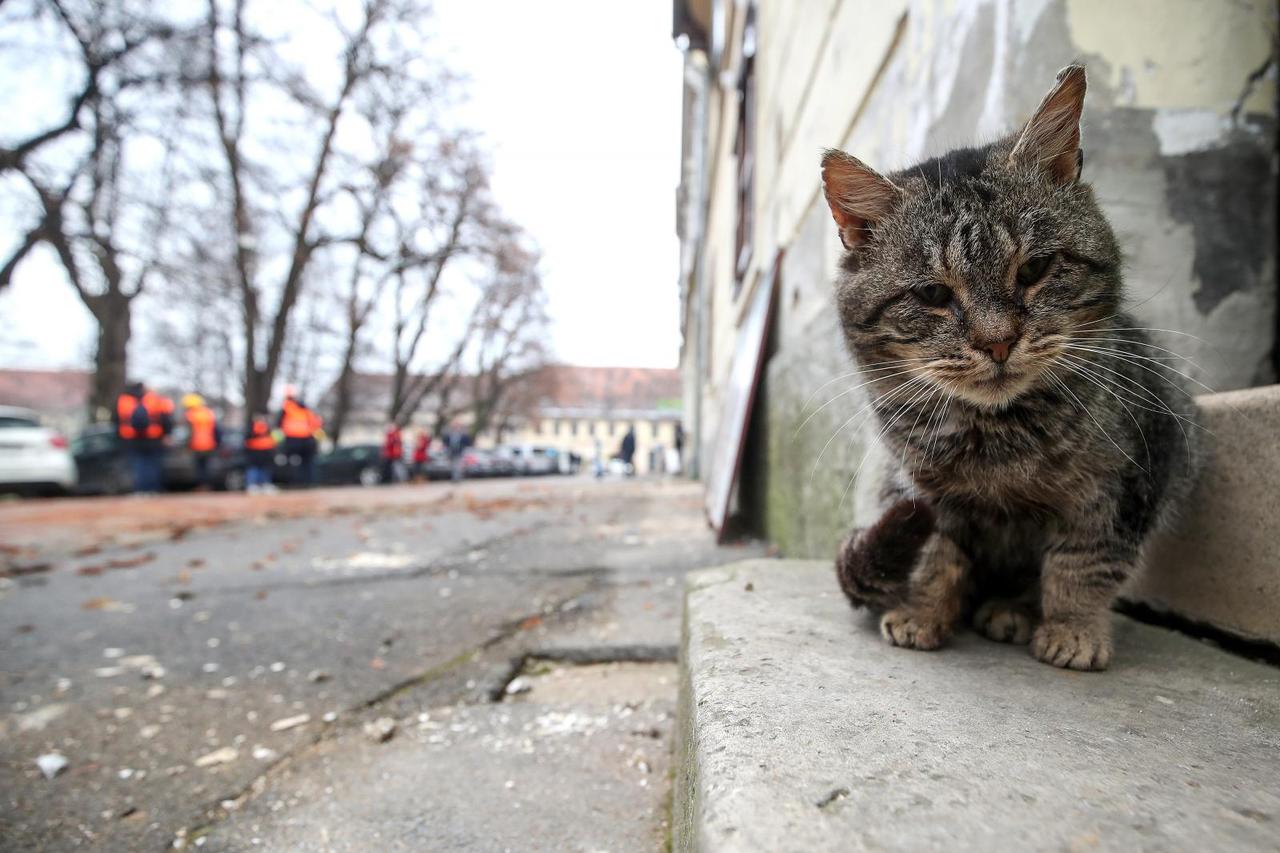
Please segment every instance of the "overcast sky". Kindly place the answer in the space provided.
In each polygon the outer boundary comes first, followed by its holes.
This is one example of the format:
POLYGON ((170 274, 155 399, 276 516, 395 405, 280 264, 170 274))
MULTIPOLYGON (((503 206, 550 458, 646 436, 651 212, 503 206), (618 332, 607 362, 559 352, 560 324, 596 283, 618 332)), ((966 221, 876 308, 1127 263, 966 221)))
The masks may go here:
MULTIPOLYGON (((454 69, 468 77, 464 122, 482 132, 492 153, 495 195, 509 215, 528 229, 543 249, 545 280, 554 322, 553 345, 557 359, 573 364, 675 367, 678 351, 677 243, 674 232, 675 188, 679 173, 681 87, 680 55, 670 40, 671 5, 655 0, 436 0, 439 44, 454 69)), ((50 254, 42 253, 27 262, 8 291, 0 295, 0 366, 74 366, 88 364, 94 327, 50 254)))

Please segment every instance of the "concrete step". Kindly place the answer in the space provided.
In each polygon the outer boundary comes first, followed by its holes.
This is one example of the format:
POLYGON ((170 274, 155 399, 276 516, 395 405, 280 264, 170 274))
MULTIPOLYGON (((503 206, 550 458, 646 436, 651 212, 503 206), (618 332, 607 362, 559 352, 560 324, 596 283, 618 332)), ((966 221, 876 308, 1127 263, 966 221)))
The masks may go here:
POLYGON ((827 561, 752 560, 690 574, 687 584, 674 810, 675 849, 720 851, 977 850, 1280 850, 1280 669, 1240 658, 1183 635, 1116 616, 1116 660, 1105 674, 1057 670, 1033 660, 1024 647, 996 644, 965 631, 939 653, 894 649, 880 640, 871 617, 848 608, 827 561))
POLYGON ((1246 639, 1280 644, 1280 536, 1276 533, 1280 512, 1280 384, 1197 397, 1205 430, 1203 437, 1209 456, 1205 470, 1177 531, 1157 541, 1146 560, 1147 569, 1127 593, 1128 598, 1197 623, 1205 624, 1246 639))

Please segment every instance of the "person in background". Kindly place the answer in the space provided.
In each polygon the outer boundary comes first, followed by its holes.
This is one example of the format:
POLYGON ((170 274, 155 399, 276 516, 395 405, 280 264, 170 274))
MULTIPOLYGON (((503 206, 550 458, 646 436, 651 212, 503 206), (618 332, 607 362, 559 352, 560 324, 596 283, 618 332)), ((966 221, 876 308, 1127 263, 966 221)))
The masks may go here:
POLYGON ((605 465, 603 455, 602 441, 598 437, 594 439, 594 448, 593 463, 594 475, 597 480, 603 478, 605 471, 605 465))
POLYGON ((244 440, 244 447, 246 458, 245 483, 247 492, 254 493, 274 490, 271 474, 276 446, 276 440, 265 416, 259 415, 253 417, 244 440))
POLYGON ((385 434, 381 452, 382 461, 381 484, 393 484, 397 478, 397 469, 403 458, 403 439, 401 429, 396 423, 392 422, 388 426, 385 434))
POLYGON ((202 397, 194 393, 188 393, 181 399, 185 417, 189 427, 189 435, 187 444, 194 457, 198 490, 204 491, 209 489, 211 484, 210 470, 213 457, 222 440, 221 430, 213 411, 207 407, 202 397))
POLYGON ((685 432, 682 422, 677 421, 675 428, 674 443, 674 447, 676 458, 673 468, 673 473, 683 473, 684 465, 684 454, 685 432))
POLYGON ((635 468, 633 462, 636 449, 636 435, 634 425, 631 425, 622 440, 619 452, 619 458, 625 463, 627 476, 634 476, 635 472, 635 468))
POLYGON ((425 430, 420 429, 417 434, 412 453, 412 461, 415 481, 419 482, 426 479, 431 437, 425 430))
POLYGON ((323 421, 317 414, 296 397, 296 391, 289 385, 285 391, 285 397, 280 414, 277 419, 277 425, 285 437, 283 448, 287 456, 299 458, 302 471, 301 480, 302 484, 309 487, 316 483, 316 467, 315 463, 318 447, 317 435, 323 426, 323 421))
POLYGON ((462 428, 458 421, 453 421, 443 439, 445 448, 449 456, 451 467, 451 479, 456 482, 463 478, 463 464, 466 449, 471 445, 472 439, 462 428))
POLYGON ((123 393, 118 397, 113 417, 119 439, 124 443, 132 471, 134 491, 144 494, 156 494, 163 490, 164 439, 172 432, 174 406, 170 399, 148 389, 139 381, 128 385, 123 393))

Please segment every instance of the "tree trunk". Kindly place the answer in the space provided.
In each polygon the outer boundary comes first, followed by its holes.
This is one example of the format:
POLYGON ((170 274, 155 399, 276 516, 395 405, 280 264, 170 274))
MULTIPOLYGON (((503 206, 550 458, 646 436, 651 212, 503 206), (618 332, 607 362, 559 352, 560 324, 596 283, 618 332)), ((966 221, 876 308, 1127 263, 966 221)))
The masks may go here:
POLYGON ((329 427, 327 431, 335 447, 339 445, 342 432, 351 407, 351 386, 355 374, 353 362, 357 345, 357 337, 353 330, 348 339, 341 371, 336 384, 334 406, 329 427))
POLYGON ((119 293, 92 297, 88 306, 98 325, 97 344, 94 359, 94 370, 88 403, 89 419, 94 422, 109 420, 117 398, 128 380, 127 353, 131 332, 131 299, 119 293))

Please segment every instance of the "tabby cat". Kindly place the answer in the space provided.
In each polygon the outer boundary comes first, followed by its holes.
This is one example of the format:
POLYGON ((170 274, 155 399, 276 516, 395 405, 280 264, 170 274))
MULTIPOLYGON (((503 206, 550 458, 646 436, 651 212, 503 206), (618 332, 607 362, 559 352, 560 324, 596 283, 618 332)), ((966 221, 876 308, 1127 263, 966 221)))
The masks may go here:
POLYGON ((1082 670, 1104 670, 1112 657, 1109 610, 1122 584, 1135 572, 1151 534, 1170 521, 1197 470, 1196 410, 1164 348, 1155 346, 1125 311, 1118 243, 1081 172, 1080 123, 1087 78, 1081 65, 1061 70, 1055 84, 1021 132, 983 147, 964 148, 885 177, 841 151, 827 151, 822 162, 823 187, 845 249, 835 296, 844 336, 867 384, 891 465, 882 494, 886 512, 870 528, 853 534, 840 546, 836 574, 852 604, 881 612, 880 632, 893 645, 924 650, 939 648, 965 618, 992 640, 1030 644, 1032 655, 1048 664, 1082 670))

